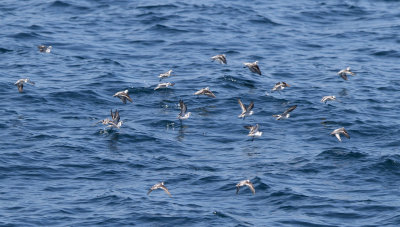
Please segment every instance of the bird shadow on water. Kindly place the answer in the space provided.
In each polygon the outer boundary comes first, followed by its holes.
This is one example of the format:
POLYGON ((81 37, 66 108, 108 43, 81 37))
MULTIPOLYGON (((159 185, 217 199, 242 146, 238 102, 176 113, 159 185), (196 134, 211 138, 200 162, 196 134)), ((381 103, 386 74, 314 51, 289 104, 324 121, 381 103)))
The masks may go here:
POLYGON ((178 141, 182 142, 185 136, 185 131, 187 130, 188 126, 184 125, 183 124, 181 121, 179 128, 178 135, 177 137, 178 141))
POLYGON ((250 138, 245 141, 247 144, 245 146, 241 147, 242 152, 248 156, 250 157, 255 156, 257 156, 261 154, 261 149, 262 147, 258 145, 256 139, 253 140, 250 138))
POLYGON ((348 95, 348 90, 345 88, 344 88, 339 92, 339 96, 342 97, 344 97, 348 95))
POLYGON ((118 151, 118 143, 120 138, 120 134, 117 130, 116 132, 114 129, 105 128, 107 129, 103 129, 99 130, 99 134, 104 136, 108 138, 109 138, 108 143, 108 148, 112 151, 118 151))

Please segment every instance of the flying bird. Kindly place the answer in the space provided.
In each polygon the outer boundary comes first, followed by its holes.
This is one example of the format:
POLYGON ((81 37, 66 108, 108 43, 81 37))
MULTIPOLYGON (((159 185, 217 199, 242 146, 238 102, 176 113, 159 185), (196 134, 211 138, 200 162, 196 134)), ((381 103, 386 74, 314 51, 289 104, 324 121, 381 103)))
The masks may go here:
POLYGON ((148 196, 153 190, 160 189, 164 190, 171 198, 172 196, 166 187, 165 188, 164 182, 160 182, 162 183, 158 183, 151 187, 147 193, 148 196))
POLYGON ((254 113, 253 112, 252 110, 254 106, 254 102, 251 102, 247 108, 246 107, 241 101, 242 100, 238 99, 238 102, 242 110, 242 113, 237 117, 245 119, 246 116, 250 116, 254 113))
POLYGON ((295 108, 296 110, 297 105, 293 105, 295 106, 292 106, 285 111, 285 112, 280 115, 273 115, 273 117, 276 117, 276 120, 286 119, 290 117, 290 112, 294 110, 295 108))
POLYGON ((121 99, 124 104, 126 104, 126 100, 130 101, 131 103, 133 102, 131 98, 128 93, 128 90, 124 90, 126 91, 120 91, 114 94, 113 97, 117 97, 121 99))
POLYGON ((187 107, 185 103, 184 104, 183 100, 180 100, 179 103, 181 111, 178 115, 178 119, 183 120, 188 119, 190 117, 191 113, 192 112, 187 112, 187 107))
POLYGON ((249 181, 251 180, 242 180, 244 181, 240 181, 236 186, 237 190, 236 188, 236 194, 238 194, 240 189, 240 187, 244 186, 248 186, 252 192, 254 196, 255 192, 254 185, 249 181))
POLYGON ((162 83, 158 84, 156 88, 153 89, 156 90, 157 90, 161 88, 168 88, 169 86, 173 86, 176 84, 174 83, 166 82, 168 83, 162 83))
POLYGON ((351 72, 350 67, 345 68, 347 69, 340 70, 337 74, 341 76, 344 80, 348 80, 347 74, 348 75, 355 76, 355 73, 353 72, 351 72))
POLYGON ((243 67, 248 67, 251 72, 256 73, 260 75, 262 75, 260 69, 258 65, 258 61, 253 62, 255 63, 242 63, 246 66, 243 67))
POLYGON ((243 126, 247 129, 250 130, 248 136, 252 137, 252 140, 254 140, 254 137, 259 137, 264 133, 260 131, 259 130, 259 125, 257 124, 253 126, 243 126))
POLYGON ((218 55, 211 57, 212 61, 217 61, 221 64, 227 64, 227 62, 225 54, 221 54, 219 55, 218 55))
POLYGON ((271 90, 271 92, 278 91, 278 92, 282 90, 287 87, 290 87, 290 85, 285 82, 279 82, 275 84, 275 85, 271 90))
POLYGON ((39 45, 38 48, 40 52, 46 53, 50 53, 52 48, 52 46, 39 45))
POLYGON ((169 70, 168 72, 160 74, 158 77, 160 78, 160 81, 165 78, 167 78, 174 75, 170 74, 174 71, 173 70, 169 70))
POLYGON ((216 98, 215 94, 211 91, 210 91, 209 87, 205 87, 207 88, 203 88, 193 94, 196 95, 205 95, 209 97, 216 98))
POLYGON ((341 134, 342 134, 348 138, 349 140, 350 138, 350 137, 348 133, 345 129, 344 127, 336 129, 329 134, 331 135, 335 135, 337 139, 341 142, 342 142, 340 135, 341 134))
POLYGON ((325 96, 321 99, 321 103, 322 102, 326 104, 327 101, 332 101, 336 100, 336 97, 334 96, 325 96))
POLYGON ((21 94, 23 91, 23 84, 26 83, 31 85, 35 85, 35 83, 28 78, 24 78, 26 79, 20 79, 16 82, 15 82, 14 86, 15 84, 18 88, 18 90, 21 94))

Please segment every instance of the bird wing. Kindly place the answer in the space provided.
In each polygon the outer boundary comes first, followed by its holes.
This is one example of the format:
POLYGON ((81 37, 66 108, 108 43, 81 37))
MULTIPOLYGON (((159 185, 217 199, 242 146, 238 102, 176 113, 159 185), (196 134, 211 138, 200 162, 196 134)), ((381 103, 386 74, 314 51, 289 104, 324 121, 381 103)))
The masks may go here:
POLYGON ((148 191, 147 194, 148 195, 154 190, 152 186, 148 191))
POLYGON ((238 102, 242 110, 242 112, 246 112, 246 109, 244 105, 241 101, 242 100, 238 99, 238 102))
POLYGON ((116 110, 113 118, 112 119, 115 124, 118 124, 119 120, 120 122, 120 117, 119 112, 120 111, 116 110))
POLYGON ((252 101, 247 108, 247 111, 251 111, 252 110, 254 106, 254 102, 252 101))
POLYGON ((242 126, 245 128, 249 130, 250 130, 254 127, 250 125, 245 125, 247 126, 242 126))
POLYGON ((184 116, 187 110, 187 108, 184 102, 182 101, 184 100, 180 100, 179 102, 181 111, 180 116, 184 116))
POLYGON ((171 198, 172 196, 168 190, 163 184, 162 186, 159 187, 166 192, 171 198))
POLYGON ((17 86, 18 88, 18 90, 21 94, 23 91, 23 83, 19 83, 17 86))
POLYGON ((222 62, 223 64, 227 64, 227 61, 225 56, 224 55, 220 55, 219 58, 221 63, 222 62))
POLYGON ((114 114, 111 108, 111 119, 114 119, 114 114))
POLYGON ((350 137, 348 133, 344 128, 343 130, 343 134, 349 139, 350 139, 350 137))
POLYGON ((236 190, 236 194, 238 194, 240 189, 240 186, 237 185, 236 187, 237 189, 236 190))
POLYGON ((201 95, 202 94, 204 89, 200 89, 200 90, 194 93, 194 95, 201 95))
POLYGON ((298 105, 293 105, 295 106, 292 106, 285 111, 282 115, 285 115, 289 113, 298 107, 296 106, 298 105))
POLYGON ((346 73, 341 73, 339 74, 344 80, 348 80, 347 77, 346 73))
POLYGON ((128 94, 127 94, 123 96, 131 102, 133 102, 131 98, 128 94))
POLYGON ((250 182, 246 182, 246 185, 249 187, 253 194, 255 194, 255 192, 254 185, 250 182))
POLYGON ((255 65, 251 68, 255 71, 254 72, 260 75, 262 75, 260 69, 258 65, 255 65))
POLYGON ((341 142, 342 142, 341 138, 339 133, 336 133, 335 135, 337 139, 341 142))
POLYGON ((216 98, 215 94, 209 90, 206 90, 205 92, 205 96, 206 95, 210 97, 216 98))

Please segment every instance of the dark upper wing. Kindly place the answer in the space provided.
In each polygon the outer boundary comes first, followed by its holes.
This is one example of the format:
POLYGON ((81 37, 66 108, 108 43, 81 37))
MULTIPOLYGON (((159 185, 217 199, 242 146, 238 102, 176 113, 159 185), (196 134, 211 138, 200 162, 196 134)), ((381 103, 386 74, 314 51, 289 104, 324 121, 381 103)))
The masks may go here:
POLYGON ((220 56, 221 61, 225 64, 227 64, 227 61, 225 56, 223 55, 220 56))
POLYGON ((289 113, 298 107, 296 106, 298 105, 293 105, 295 106, 292 106, 286 110, 283 114, 284 115, 288 114, 289 113))
POLYGON ((23 83, 19 83, 17 86, 18 88, 18 90, 21 94, 23 91, 23 83))
POLYGON ((350 139, 350 137, 347 131, 345 130, 343 130, 343 134, 349 139, 350 139))
POLYGON ((344 80, 348 80, 347 77, 346 73, 342 72, 344 73, 340 73, 340 75, 344 80))
POLYGON ((255 72, 260 75, 261 75, 261 73, 260 69, 258 65, 254 65, 252 68, 254 71, 255 72))
POLYGON ((187 110, 186 104, 182 101, 184 100, 180 100, 179 102, 181 111, 180 115, 183 116, 184 116, 187 110))
POLYGON ((252 110, 254 106, 254 102, 252 101, 247 108, 247 112, 248 111, 252 110))

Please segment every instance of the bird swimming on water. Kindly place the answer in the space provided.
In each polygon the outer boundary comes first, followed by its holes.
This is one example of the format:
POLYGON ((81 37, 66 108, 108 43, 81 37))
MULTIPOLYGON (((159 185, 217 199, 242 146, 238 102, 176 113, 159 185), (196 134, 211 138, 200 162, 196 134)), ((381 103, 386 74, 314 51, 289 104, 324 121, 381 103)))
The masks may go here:
POLYGON ((166 82, 168 83, 162 83, 158 84, 156 88, 153 89, 156 90, 157 90, 161 88, 167 88, 171 86, 173 86, 176 84, 174 83, 166 82))
POLYGON ((345 68, 347 69, 340 70, 337 74, 343 78, 344 80, 348 80, 347 74, 348 75, 355 76, 355 73, 350 70, 350 67, 345 68))
POLYGON ((236 186, 237 190, 236 188, 236 194, 238 194, 240 189, 240 187, 244 186, 248 186, 252 192, 254 196, 255 192, 254 185, 249 181, 251 180, 242 180, 244 181, 240 181, 236 186))
POLYGON ((342 142, 340 135, 341 134, 342 134, 349 139, 350 139, 350 137, 348 133, 345 129, 344 127, 336 129, 329 134, 331 135, 335 135, 336 137, 339 141, 340 142, 342 142))
POLYGON ((285 112, 280 115, 279 114, 277 115, 273 115, 273 117, 276 117, 276 120, 286 119, 290 117, 290 112, 297 108, 297 105, 293 105, 295 106, 292 106, 285 111, 285 112))
POLYGON ((38 48, 40 52, 46 53, 50 53, 52 48, 52 46, 39 45, 38 48))
POLYGON ((16 82, 15 82, 14 86, 15 84, 18 88, 18 90, 21 94, 23 91, 23 84, 25 83, 33 85, 35 85, 35 83, 28 78, 24 78, 26 79, 20 79, 16 82))
POLYGON ((219 55, 218 55, 211 57, 212 61, 217 61, 221 64, 227 64, 227 62, 225 54, 221 54, 219 55))
POLYGON ((290 87, 290 85, 285 82, 279 82, 275 84, 275 85, 271 90, 271 92, 278 91, 278 93, 281 89, 282 90, 287 87, 290 87))
POLYGON ((203 88, 193 94, 196 95, 205 95, 209 97, 216 98, 215 94, 211 91, 210 91, 209 87, 205 87, 207 88, 203 88))
POLYGON ((242 100, 238 99, 238 102, 242 110, 242 113, 237 117, 245 119, 246 116, 251 116, 253 113, 252 109, 254 108, 254 102, 251 102, 247 108, 246 107, 241 101, 242 100))
POLYGON ((167 78, 174 75, 170 74, 174 71, 173 70, 169 70, 169 71, 165 73, 161 73, 158 77, 160 78, 160 81, 165 78, 167 78))
POLYGON ((184 104, 183 100, 180 100, 179 103, 181 111, 178 115, 178 119, 183 120, 188 119, 190 117, 191 113, 192 112, 187 112, 187 107, 185 103, 184 104))
POLYGON ((160 189, 164 190, 171 198, 172 196, 166 187, 165 188, 164 182, 160 182, 162 183, 158 183, 153 186, 148 190, 147 195, 149 195, 153 190, 160 189))
POLYGON ((258 61, 256 61, 252 63, 242 63, 246 66, 243 67, 248 67, 251 72, 256 73, 260 75, 262 75, 260 69, 258 65, 258 61))
POLYGON ((128 90, 124 90, 126 91, 120 91, 114 94, 113 97, 117 97, 121 99, 124 104, 126 104, 126 100, 128 100, 132 103, 133 102, 131 98, 128 93, 128 90))
POLYGON ((322 102, 326 104, 327 101, 332 101, 336 100, 336 97, 334 96, 325 96, 321 99, 321 103, 322 102))

